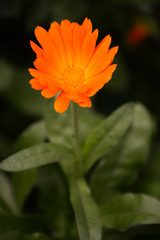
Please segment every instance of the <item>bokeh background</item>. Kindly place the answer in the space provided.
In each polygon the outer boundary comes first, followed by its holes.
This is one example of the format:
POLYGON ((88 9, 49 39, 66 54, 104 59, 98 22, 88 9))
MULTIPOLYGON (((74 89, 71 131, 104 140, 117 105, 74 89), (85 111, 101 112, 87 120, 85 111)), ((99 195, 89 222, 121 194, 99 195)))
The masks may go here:
MULTIPOLYGON (((155 127, 152 147, 159 149, 160 135, 160 0, 63 0, 0 0, 0 101, 1 105, 0 110, 0 161, 14 152, 14 145, 20 134, 24 129, 32 123, 42 118, 43 114, 43 107, 48 101, 41 96, 39 92, 32 89, 29 84, 31 77, 28 72, 28 68, 33 66, 35 55, 29 44, 29 40, 36 41, 34 34, 34 29, 38 24, 48 30, 49 26, 52 21, 60 21, 67 18, 71 21, 76 21, 81 24, 86 16, 90 18, 93 24, 93 28, 99 28, 99 33, 98 43, 109 33, 112 37, 112 46, 119 45, 119 50, 114 61, 118 66, 111 81, 92 98, 93 108, 98 112, 106 116, 122 104, 130 101, 141 102, 150 112, 154 122, 155 127)), ((155 155, 157 165, 153 166, 151 161, 148 166, 153 169, 151 177, 148 173, 147 182, 156 175, 156 183, 147 188, 146 193, 153 195, 160 199, 160 193, 159 186, 160 180, 158 166, 160 166, 160 151, 158 150, 155 155)), ((144 193, 148 182, 141 189, 144 193)), ((156 231, 160 235, 159 230, 155 227, 153 237, 156 231)))

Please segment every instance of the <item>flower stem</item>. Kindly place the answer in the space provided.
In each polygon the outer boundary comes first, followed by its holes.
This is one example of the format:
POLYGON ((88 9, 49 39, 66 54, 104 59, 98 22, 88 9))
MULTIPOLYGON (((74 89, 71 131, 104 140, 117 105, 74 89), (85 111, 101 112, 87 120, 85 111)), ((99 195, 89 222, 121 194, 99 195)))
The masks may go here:
POLYGON ((72 100, 71 102, 71 112, 72 116, 73 130, 73 136, 74 142, 75 152, 78 162, 78 172, 79 176, 83 176, 82 175, 83 168, 82 163, 81 150, 80 145, 79 132, 78 123, 76 103, 75 104, 72 100))

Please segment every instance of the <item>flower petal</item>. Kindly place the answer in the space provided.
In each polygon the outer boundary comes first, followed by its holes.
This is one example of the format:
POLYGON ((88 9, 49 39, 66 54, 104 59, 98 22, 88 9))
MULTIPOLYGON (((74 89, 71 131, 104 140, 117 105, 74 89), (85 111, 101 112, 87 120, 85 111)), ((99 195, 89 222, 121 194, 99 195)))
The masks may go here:
POLYGON ((69 92, 67 96, 69 96, 70 100, 71 99, 78 104, 83 107, 91 107, 92 105, 90 100, 89 97, 87 97, 83 94, 77 92, 77 93, 73 95, 72 93, 72 96, 69 92))
POLYGON ((35 34, 37 39, 43 48, 44 49, 43 56, 46 61, 55 68, 62 74, 65 68, 65 67, 62 63, 58 52, 56 48, 51 40, 49 35, 47 31, 41 27, 37 26, 35 30, 35 34))
POLYGON ((109 35, 107 35, 98 45, 95 50, 94 54, 87 67, 86 72, 89 71, 90 71, 90 70, 93 66, 93 65, 97 64, 97 63, 101 58, 102 56, 106 56, 107 53, 110 45, 111 43, 111 36, 109 35))
POLYGON ((91 33, 92 31, 92 24, 90 20, 91 19, 86 18, 85 19, 82 24, 82 25, 84 28, 86 32, 87 33, 91 33))
POLYGON ((79 68, 80 62, 81 64, 82 48, 85 36, 85 31, 83 27, 79 25, 75 25, 77 26, 73 29, 73 66, 77 68, 79 68))
POLYGON ((36 53, 37 57, 42 57, 43 55, 43 49, 42 49, 32 41, 30 41, 31 48, 32 48, 35 53, 36 53))
POLYGON ((67 58, 69 68, 70 67, 74 66, 73 65, 73 37, 72 30, 70 26, 69 21, 62 21, 60 27, 63 40, 65 47, 67 58))
POLYGON ((54 103, 54 107, 56 112, 62 113, 66 111, 69 105, 70 101, 71 100, 67 97, 65 92, 64 91, 60 93, 56 99, 54 103))
POLYGON ((86 79, 86 84, 84 84, 84 86, 79 89, 79 90, 81 93, 82 91, 85 96, 90 97, 92 96, 104 86, 104 84, 105 84, 111 79, 112 75, 115 70, 117 66, 117 64, 114 64, 110 66, 105 70, 99 74, 90 78, 86 79))
POLYGON ((87 97, 81 101, 77 102, 81 107, 89 107, 89 109, 92 105, 91 101, 90 101, 89 97, 87 97))
POLYGON ((56 87, 56 89, 59 88, 60 84, 60 80, 55 77, 53 77, 47 74, 41 72, 35 69, 30 68, 29 71, 32 76, 39 80, 39 83, 44 86, 47 87, 50 85, 50 87, 53 91, 56 87))
POLYGON ((32 88, 36 90, 41 90, 45 87, 39 83, 38 79, 33 78, 33 80, 32 78, 29 82, 32 88))
POLYGON ((62 61, 62 64, 66 66, 64 67, 68 67, 66 52, 64 44, 61 33, 60 32, 60 26, 57 22, 53 22, 50 27, 49 31, 49 35, 58 52, 60 57, 62 61))
POLYGON ((92 34, 88 33, 85 38, 84 41, 82 49, 82 58, 80 66, 80 69, 85 69, 92 56, 94 52, 96 43, 98 36, 98 29, 96 29, 92 34))
MULTIPOLYGON (((94 60, 92 64, 92 59, 88 66, 85 72, 86 79, 87 78, 88 78, 100 73, 101 72, 109 66, 112 62, 116 53, 117 53, 118 49, 118 47, 113 47, 113 48, 109 50, 107 54, 103 53, 102 55, 97 54, 95 58, 95 62, 94 60)), ((100 46, 99 49, 101 48, 100 46)))
POLYGON ((57 94, 57 91, 54 91, 48 88, 46 88, 41 91, 41 95, 45 97, 46 98, 51 98, 57 94))
POLYGON ((34 66, 40 71, 47 74, 51 75, 56 78, 60 80, 62 79, 62 74, 59 72, 52 66, 43 59, 41 58, 37 58, 34 62, 34 66))

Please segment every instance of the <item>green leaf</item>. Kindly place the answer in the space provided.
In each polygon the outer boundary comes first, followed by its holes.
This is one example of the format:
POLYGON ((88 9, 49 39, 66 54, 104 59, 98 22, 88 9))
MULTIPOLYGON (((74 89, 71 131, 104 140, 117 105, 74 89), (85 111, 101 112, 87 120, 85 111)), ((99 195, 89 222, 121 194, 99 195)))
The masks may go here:
POLYGON ((124 231, 133 226, 141 224, 156 224, 160 223, 160 201, 159 201, 155 198, 146 195, 140 194, 126 194, 115 198, 100 206, 100 209, 102 220, 103 225, 107 228, 112 229, 116 229, 122 231, 124 231))
POLYGON ((133 116, 133 108, 134 104, 132 102, 121 107, 112 114, 106 119, 100 123, 97 127, 92 130, 88 136, 83 148, 83 152, 84 164, 85 171, 88 171, 91 166, 100 158, 110 150, 116 144, 120 141, 128 129, 131 124, 131 123, 133 116))
POLYGON ((12 212, 12 213, 17 214, 18 212, 17 206, 13 193, 13 189, 11 183, 6 175, 0 171, 0 196, 1 198, 8 207, 12 212))
POLYGON ((37 122, 36 122, 32 124, 26 129, 24 131, 20 136, 16 142, 15 147, 14 145, 14 150, 18 151, 23 149, 43 142, 47 139, 48 135, 46 130, 44 121, 42 120, 37 122))
POLYGON ((30 193, 34 186, 35 186, 36 180, 37 169, 33 168, 35 169, 29 169, 24 171, 18 172, 16 172, 12 173, 12 179, 14 191, 14 193, 17 203, 19 207, 19 209, 21 209, 23 208, 23 204, 26 198, 30 193))
POLYGON ((0 236, 1 240, 52 240, 45 235, 38 233, 31 235, 26 235, 22 234, 19 232, 9 232, 11 233, 7 233, 0 236))
POLYGON ((100 240, 101 238, 101 224, 98 206, 97 205, 94 201, 91 196, 90 190, 83 179, 78 179, 77 181, 73 181, 70 183, 71 201, 75 214, 78 229, 79 233, 80 240, 100 240))
POLYGON ((72 149, 73 145, 72 133, 72 129, 69 110, 62 114, 57 113, 53 108, 53 103, 46 105, 45 114, 45 118, 46 130, 47 130, 50 141, 53 143, 59 144, 69 148, 72 149))
MULTIPOLYGON (((61 114, 55 112, 53 108, 53 102, 50 102, 52 103, 46 105, 45 114, 45 121, 46 127, 50 141, 53 143, 57 143, 67 147, 71 149, 72 147, 73 149, 73 137, 72 139, 73 132, 70 109, 68 109, 65 113, 61 114)), ((77 106, 78 120, 79 128, 80 130, 79 132, 81 144, 82 146, 86 137, 91 128, 92 128, 103 119, 100 115, 88 109, 85 109, 77 106)))
POLYGON ((87 136, 91 130, 92 129, 100 123, 104 118, 104 116, 102 116, 94 111, 88 108, 84 108, 77 106, 78 120, 79 130, 80 128, 79 134, 81 142, 81 146, 83 146, 85 142, 87 136))
POLYGON ((37 182, 39 195, 38 202, 38 207, 43 213, 43 217, 46 219, 47 225, 51 232, 54 232, 54 239, 78 239, 77 229, 76 228, 76 224, 73 217, 68 217, 73 215, 73 213, 69 199, 68 183, 67 180, 58 164, 53 165, 47 165, 44 167, 38 169, 38 178, 37 176, 38 184, 37 182), (76 232, 76 237, 75 235, 76 232))
POLYGON ((36 232, 40 232, 44 233, 48 230, 45 224, 44 219, 39 217, 40 216, 34 216, 34 215, 18 217, 4 214, 0 213, 0 235, 6 233, 13 231, 19 231, 25 234, 32 234, 36 232))
POLYGON ((128 188, 136 179, 140 169, 142 165, 147 159, 149 154, 151 142, 153 131, 153 125, 151 117, 148 112, 143 105, 139 104, 135 104, 135 108, 133 121, 130 129, 119 144, 112 149, 93 171, 90 183, 94 198, 100 203, 104 202, 110 198, 121 192, 128 190, 128 188), (105 186, 105 188, 99 188, 99 186, 105 186))
POLYGON ((27 149, 25 149, 9 157, 0 163, 0 169, 8 171, 21 171, 27 169, 38 167, 46 164, 63 161, 66 160, 70 160, 70 161, 74 160, 74 157, 70 151, 66 148, 62 146, 54 144, 43 143, 27 149))
POLYGON ((138 192, 142 192, 146 194, 151 195, 159 199, 160 199, 160 176, 159 172, 160 166, 160 144, 158 143, 156 148, 152 152, 152 154, 149 160, 146 165, 137 187, 136 186, 136 190, 138 187, 138 192))

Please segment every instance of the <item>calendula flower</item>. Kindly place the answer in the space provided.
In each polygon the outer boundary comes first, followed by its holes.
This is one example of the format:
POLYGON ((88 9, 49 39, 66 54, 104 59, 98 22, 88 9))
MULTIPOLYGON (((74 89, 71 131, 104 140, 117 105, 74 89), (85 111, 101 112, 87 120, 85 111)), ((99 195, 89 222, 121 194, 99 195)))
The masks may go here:
POLYGON ((46 30, 39 26, 35 28, 35 35, 42 48, 41 48, 31 41, 31 46, 37 56, 36 60, 34 62, 35 69, 29 69, 30 74, 35 77, 29 81, 33 89, 40 90, 43 97, 50 98, 59 93, 55 101, 54 106, 55 110, 60 113, 65 112, 68 107, 71 100, 83 107, 91 107, 91 102, 89 97, 93 96, 100 89, 110 80, 116 67, 116 64, 111 65, 115 55, 117 53, 118 47, 109 48, 111 41, 110 35, 107 35, 96 47, 96 43, 98 36, 98 31, 97 29, 92 32, 92 24, 90 20, 86 18, 81 26, 77 23, 66 20, 62 20, 60 24, 53 22, 50 27, 48 33, 46 30))

